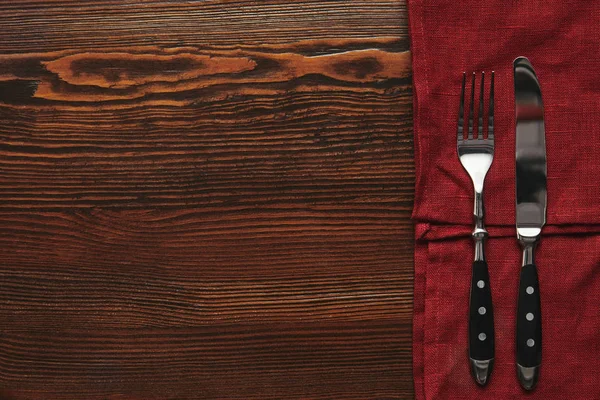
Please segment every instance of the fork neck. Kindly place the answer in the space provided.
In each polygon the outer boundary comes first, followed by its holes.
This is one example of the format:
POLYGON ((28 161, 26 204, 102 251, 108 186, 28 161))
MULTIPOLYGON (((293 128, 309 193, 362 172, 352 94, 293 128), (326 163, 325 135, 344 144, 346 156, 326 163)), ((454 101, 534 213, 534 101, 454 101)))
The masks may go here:
POLYGON ((474 216, 475 228, 472 234, 475 244, 475 261, 485 261, 484 242, 488 235, 488 233, 484 225, 484 213, 483 196, 482 192, 476 190, 475 193, 474 212, 474 216))

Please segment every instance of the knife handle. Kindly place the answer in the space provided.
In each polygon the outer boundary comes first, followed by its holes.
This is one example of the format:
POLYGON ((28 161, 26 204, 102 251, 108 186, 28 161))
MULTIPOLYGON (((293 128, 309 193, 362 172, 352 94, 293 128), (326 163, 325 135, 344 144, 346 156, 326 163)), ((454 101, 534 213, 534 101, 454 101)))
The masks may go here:
POLYGON ((483 260, 473 261, 469 314, 469 354, 473 375, 477 383, 482 386, 486 384, 492 369, 495 350, 494 327, 494 322, 491 291, 487 262, 483 260))
POLYGON ((541 306, 538 276, 535 264, 527 264, 522 267, 520 277, 517 316, 517 358, 518 376, 522 386, 527 390, 532 390, 537 381, 542 357, 542 339, 541 306))

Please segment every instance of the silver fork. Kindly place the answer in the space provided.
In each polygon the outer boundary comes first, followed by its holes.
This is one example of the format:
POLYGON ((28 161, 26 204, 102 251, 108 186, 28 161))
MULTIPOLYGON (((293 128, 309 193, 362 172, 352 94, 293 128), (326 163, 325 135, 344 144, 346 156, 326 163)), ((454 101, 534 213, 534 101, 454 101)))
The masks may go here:
POLYGON ((464 139, 464 113, 466 73, 463 73, 463 77, 459 110, 457 137, 457 151, 460 162, 468 173, 472 180, 475 194, 474 209, 474 216, 475 228, 472 234, 475 245, 475 254, 472 271, 469 312, 469 355, 472 374, 478 384, 483 386, 487 383, 492 370, 494 358, 494 327, 492 301, 487 262, 485 258, 484 243, 488 235, 484 225, 483 185, 486 175, 493 161, 494 147, 494 71, 491 75, 490 97, 488 108, 488 133, 486 139, 483 134, 484 94, 484 72, 481 76, 477 133, 477 137, 474 137, 474 96, 476 80, 475 72, 472 76, 468 126, 468 137, 464 139))

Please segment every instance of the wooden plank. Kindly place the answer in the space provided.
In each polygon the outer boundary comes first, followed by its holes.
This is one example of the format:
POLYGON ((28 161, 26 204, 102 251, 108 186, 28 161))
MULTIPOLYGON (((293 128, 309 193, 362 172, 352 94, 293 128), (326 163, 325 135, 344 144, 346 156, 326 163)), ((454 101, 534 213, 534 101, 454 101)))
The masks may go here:
POLYGON ((412 153, 412 91, 405 3, 388 1, 88 1, 16 1, 0 5, 0 166, 0 397, 10 399, 412 399, 411 337, 413 234, 410 218, 414 180, 412 153))
POLYGON ((404 49, 408 49, 408 28, 406 6, 403 1, 385 0, 299 0, 295 1, 275 0, 251 1, 229 0, 184 1, 142 0, 93 0, 82 2, 71 0, 17 0, 0 4, 3 38, 0 44, 0 52, 20 53, 41 52, 69 49, 85 51, 121 46, 127 47, 148 46, 160 48, 171 47, 202 47, 207 45, 231 48, 250 46, 272 47, 273 45, 320 39, 335 40, 358 39, 365 42, 382 37, 392 37, 402 40, 404 49))
POLYGON ((410 330, 397 322, 363 321, 353 322, 307 322, 299 324, 249 325, 242 324, 182 329, 89 330, 31 331, 26 333, 2 332, 0 345, 5 355, 2 360, 4 380, 11 383, 13 388, 2 393, 7 398, 29 399, 44 398, 132 399, 165 398, 190 399, 220 398, 239 399, 275 399, 288 398, 335 399, 398 398, 400 386, 412 385, 411 376, 397 360, 407 356, 402 344, 410 339, 410 330))

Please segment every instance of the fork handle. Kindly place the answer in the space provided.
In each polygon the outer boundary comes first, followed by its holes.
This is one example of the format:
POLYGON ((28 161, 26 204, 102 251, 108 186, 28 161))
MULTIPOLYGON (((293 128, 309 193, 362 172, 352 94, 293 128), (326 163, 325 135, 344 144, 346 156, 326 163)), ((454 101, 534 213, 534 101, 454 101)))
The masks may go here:
POLYGON ((486 384, 492 371, 495 351, 494 328, 494 322, 491 292, 487 261, 483 260, 478 260, 473 262, 470 298, 469 321, 469 354, 472 373, 477 383, 482 386, 486 384))

